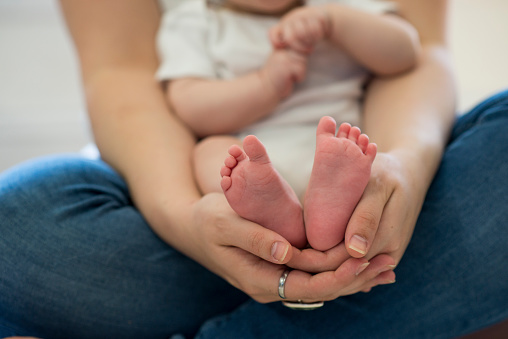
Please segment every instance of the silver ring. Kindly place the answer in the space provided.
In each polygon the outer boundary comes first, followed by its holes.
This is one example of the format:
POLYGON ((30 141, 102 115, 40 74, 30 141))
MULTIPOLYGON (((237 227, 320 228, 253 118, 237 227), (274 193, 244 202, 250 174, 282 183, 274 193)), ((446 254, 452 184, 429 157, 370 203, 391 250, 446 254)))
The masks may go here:
POLYGON ((285 292, 285 284, 288 276, 291 271, 290 269, 286 269, 282 274, 280 278, 279 277, 278 291, 279 297, 283 299, 286 299, 285 292))
POLYGON ((323 306, 324 302, 323 301, 308 303, 303 302, 302 300, 297 300, 299 301, 282 301, 283 305, 289 308, 296 310, 314 310, 323 306))

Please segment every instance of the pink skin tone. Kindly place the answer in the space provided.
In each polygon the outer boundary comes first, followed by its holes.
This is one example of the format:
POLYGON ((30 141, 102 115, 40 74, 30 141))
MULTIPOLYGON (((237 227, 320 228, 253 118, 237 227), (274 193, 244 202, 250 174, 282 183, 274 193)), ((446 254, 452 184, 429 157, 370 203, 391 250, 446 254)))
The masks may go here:
POLYGON ((236 144, 229 149, 229 156, 221 170, 221 186, 228 201, 233 209, 242 217, 260 224, 279 233, 295 246, 301 248, 308 242, 315 249, 326 250, 338 244, 343 240, 347 223, 366 186, 370 176, 371 166, 376 154, 376 145, 369 142, 368 137, 360 132, 359 128, 343 123, 335 136, 336 123, 331 117, 323 117, 317 127, 317 146, 313 170, 305 198, 305 227, 303 222, 302 209, 297 196, 272 165, 263 145, 255 136, 247 136, 243 143, 244 151, 236 144))
POLYGON ((269 38, 274 48, 286 48, 305 55, 311 54, 315 46, 318 42, 328 38, 331 30, 331 19, 326 9, 320 7, 301 7, 291 11, 282 17, 278 24, 271 28, 269 32, 269 38))
POLYGON ((305 196, 305 207, 304 212, 307 238, 312 248, 324 251, 333 247, 344 240, 345 231, 349 220, 366 187, 370 177, 371 169, 377 150, 376 144, 370 143, 368 137, 360 131, 359 127, 353 127, 346 123, 341 124, 337 133, 335 121, 329 117, 323 117, 320 122, 317 129, 317 140, 314 164, 311 176, 305 196))
POLYGON ((230 155, 225 161, 221 171, 221 186, 230 205, 240 216, 264 226, 282 235, 293 245, 301 248, 307 244, 303 222, 302 208, 298 198, 290 186, 280 175, 272 165, 263 145, 256 137, 251 135, 246 137, 243 142, 244 151, 237 145, 231 146, 228 151, 230 155))
MULTIPOLYGON (((312 173, 305 196, 303 212, 297 196, 288 184, 273 167, 262 143, 255 136, 248 136, 243 143, 244 150, 235 145, 229 149, 229 155, 221 172, 221 186, 231 207, 241 216, 264 226, 279 233, 295 246, 301 248, 307 244, 320 251, 326 251, 343 241, 348 222, 364 191, 370 177, 371 166, 378 148, 356 127, 352 127, 348 124, 342 124, 335 135, 336 123, 331 117, 324 117, 320 122, 317 129, 317 145, 312 173)), ((330 34, 330 19, 322 9, 303 7, 292 11, 281 19, 280 23, 270 31, 270 39, 276 52, 286 53, 290 51, 293 58, 297 55, 300 59, 311 53, 315 44, 330 34)), ((233 0, 226 3, 237 8, 266 14, 279 12, 297 5, 299 1, 280 0, 276 1, 262 0, 233 0)), ((283 80, 288 78, 280 75, 280 68, 266 74, 273 75, 269 80, 284 98, 292 89, 283 80)), ((305 74, 300 72, 301 78, 296 80, 301 81, 305 74)))

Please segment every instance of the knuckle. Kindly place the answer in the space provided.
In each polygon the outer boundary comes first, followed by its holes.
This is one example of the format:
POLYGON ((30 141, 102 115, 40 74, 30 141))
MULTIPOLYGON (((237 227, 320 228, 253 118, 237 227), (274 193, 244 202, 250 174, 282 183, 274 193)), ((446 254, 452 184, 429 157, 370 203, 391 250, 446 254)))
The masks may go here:
POLYGON ((252 296, 251 294, 251 298, 255 301, 262 304, 266 304, 267 303, 271 301, 267 300, 264 298, 256 296, 252 296))
POLYGON ((259 232, 252 232, 249 236, 248 243, 251 250, 255 253, 260 253, 261 249, 263 248, 264 240, 263 234, 259 232))
POLYGON ((230 218, 224 213, 219 212, 212 215, 209 215, 205 223, 208 226, 202 229, 211 238, 217 238, 218 236, 223 240, 227 234, 231 232, 230 218))
POLYGON ((255 298, 256 294, 256 292, 254 288, 249 284, 238 283, 236 287, 243 291, 245 293, 253 298, 255 298))
POLYGON ((251 297, 251 298, 260 303, 266 303, 270 301, 267 298, 267 293, 263 293, 258 287, 252 285, 252 284, 247 283, 245 284, 241 284, 236 288, 238 288, 251 297))
POLYGON ((211 223, 217 231, 221 232, 222 233, 221 231, 225 231, 227 228, 228 223, 227 222, 228 219, 224 213, 220 213, 220 212, 210 216, 211 222, 211 223))
POLYGON ((226 280, 229 284, 238 289, 244 291, 244 288, 241 283, 237 280, 231 277, 225 277, 226 280))
POLYGON ((386 246, 386 252, 390 253, 394 253, 399 251, 401 247, 401 244, 399 242, 393 241, 386 246))
POLYGON ((303 39, 307 38, 307 34, 304 28, 302 27, 298 27, 295 33, 295 35, 299 40, 303 40, 303 39))
POLYGON ((367 232, 372 232, 377 230, 378 226, 378 218, 376 214, 370 211, 360 211, 356 216, 356 220, 358 224, 361 229, 367 232))

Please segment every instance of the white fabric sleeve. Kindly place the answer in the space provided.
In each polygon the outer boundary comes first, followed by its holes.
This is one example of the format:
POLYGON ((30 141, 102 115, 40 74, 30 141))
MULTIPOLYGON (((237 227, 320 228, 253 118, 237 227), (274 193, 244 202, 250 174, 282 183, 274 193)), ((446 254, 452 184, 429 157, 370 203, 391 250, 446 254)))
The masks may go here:
POLYGON ((205 1, 201 0, 187 0, 179 6, 166 12, 163 17, 157 37, 157 46, 161 63, 155 77, 161 81, 187 77, 212 78, 216 78, 213 62, 209 56, 207 45, 207 24, 209 19, 205 1))
POLYGON ((376 14, 379 14, 391 12, 397 12, 397 7, 395 2, 384 0, 336 0, 332 1, 328 0, 307 0, 307 5, 320 5, 333 2, 345 5, 376 14))
POLYGON ((378 14, 393 12, 393 13, 397 12, 397 7, 396 3, 390 1, 382 0, 344 0, 344 4, 363 10, 367 12, 376 13, 380 13, 378 14))

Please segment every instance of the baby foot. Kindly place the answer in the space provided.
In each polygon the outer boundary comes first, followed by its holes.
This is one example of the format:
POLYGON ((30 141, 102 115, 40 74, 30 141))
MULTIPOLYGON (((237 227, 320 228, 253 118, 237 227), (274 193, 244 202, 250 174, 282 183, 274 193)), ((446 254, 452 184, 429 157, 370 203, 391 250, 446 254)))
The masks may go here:
POLYGON ((232 145, 228 151, 230 155, 221 170, 221 186, 232 209, 242 217, 257 223, 282 235, 293 245, 300 248, 306 245, 306 240, 301 205, 294 191, 275 169, 271 163, 264 146, 255 136, 247 136, 244 140, 243 145, 244 151, 237 145, 232 145))
POLYGON ((368 137, 360 132, 359 128, 343 123, 335 136, 336 124, 331 117, 323 117, 320 122, 317 129, 317 142, 314 163, 304 202, 304 215, 306 232, 309 243, 313 248, 324 251, 333 247, 344 239, 346 226, 353 211, 359 201, 370 178, 371 167, 377 151, 377 146, 369 141, 368 137))

